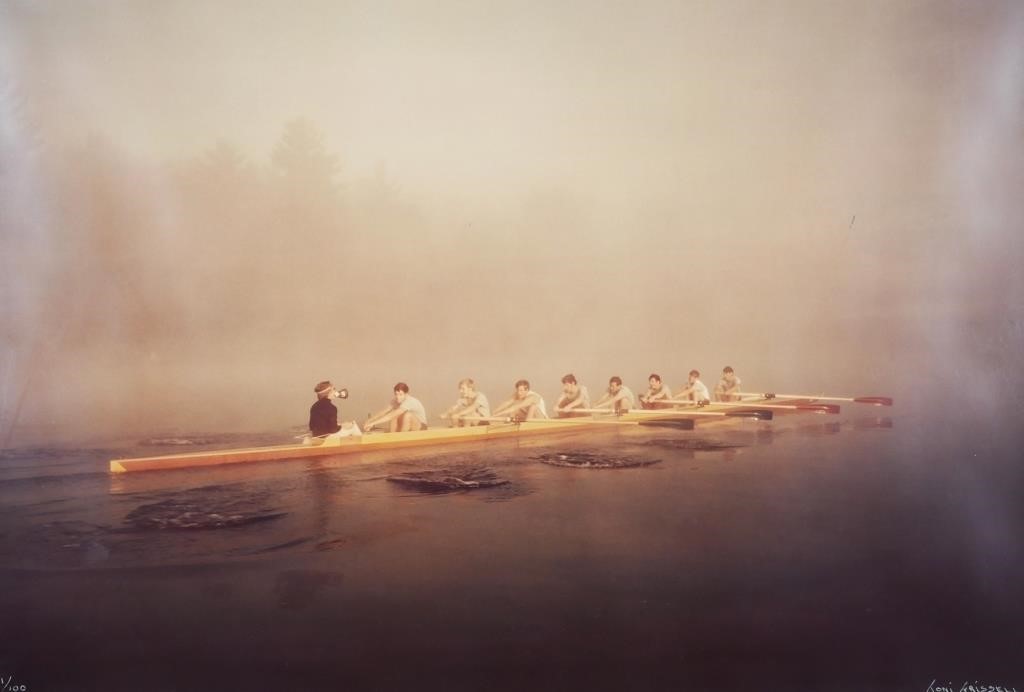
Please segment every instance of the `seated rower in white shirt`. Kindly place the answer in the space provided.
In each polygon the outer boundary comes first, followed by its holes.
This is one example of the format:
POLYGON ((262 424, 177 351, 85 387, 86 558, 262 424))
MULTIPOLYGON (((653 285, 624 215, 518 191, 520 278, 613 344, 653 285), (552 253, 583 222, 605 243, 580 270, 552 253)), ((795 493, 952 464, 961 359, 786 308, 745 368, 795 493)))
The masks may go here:
POLYGON ((624 413, 635 407, 635 398, 633 392, 622 384, 621 378, 617 376, 610 377, 608 388, 603 396, 595 403, 594 408, 607 408, 617 413, 624 413))
POLYGON ((590 400, 587 388, 579 384, 575 376, 571 373, 564 376, 561 380, 563 387, 563 395, 559 400, 555 410, 558 417, 565 417, 584 416, 589 414, 583 412, 573 412, 576 408, 585 409, 590 409, 590 400))
POLYGON ((705 384, 699 379, 700 375, 699 371, 695 369, 690 371, 688 381, 682 390, 673 397, 677 400, 685 400, 692 401, 696 403, 706 403, 710 402, 710 394, 705 384))
POLYGON ((715 400, 724 402, 733 401, 739 401, 741 397, 739 397, 741 381, 736 375, 732 367, 726 366, 723 370, 722 378, 715 389, 715 400))
POLYGON ((649 377, 649 389, 639 397, 643 408, 648 409, 670 408, 672 404, 665 402, 666 399, 671 399, 671 392, 668 386, 664 385, 660 376, 653 372, 649 377))
POLYGON ((481 418, 486 418, 491 416, 489 403, 486 396, 481 392, 477 391, 474 380, 467 378, 459 381, 459 398, 455 404, 442 414, 441 418, 449 420, 452 427, 472 426, 488 422, 477 420, 481 418))
POLYGON ((398 382, 393 389, 394 397, 387 408, 370 417, 363 426, 364 430, 369 431, 372 427, 388 423, 390 432, 419 431, 427 428, 427 415, 421 402, 409 394, 409 386, 403 382, 398 382))
POLYGON ((492 412, 492 416, 509 416, 520 421, 539 418, 548 418, 544 401, 540 395, 530 389, 530 383, 523 378, 515 383, 515 392, 512 398, 503 403, 492 412))

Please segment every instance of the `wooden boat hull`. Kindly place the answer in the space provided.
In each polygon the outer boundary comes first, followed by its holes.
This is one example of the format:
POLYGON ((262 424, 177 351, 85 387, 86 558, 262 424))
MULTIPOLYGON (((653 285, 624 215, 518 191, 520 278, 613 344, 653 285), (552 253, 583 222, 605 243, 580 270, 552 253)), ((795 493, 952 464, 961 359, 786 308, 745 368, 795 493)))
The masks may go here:
MULTIPOLYGON (((594 428, 595 418, 585 417, 515 423, 500 423, 474 427, 429 429, 424 431, 368 434, 358 437, 330 438, 307 445, 299 444, 196 452, 149 457, 114 459, 109 462, 109 472, 115 473, 186 468, 250 462, 283 460, 349 454, 403 448, 485 441, 511 437, 532 436, 594 428)), ((657 412, 656 418, 664 420, 710 420, 702 417, 711 412, 724 411, 735 412, 735 408, 710 405, 697 412, 677 409, 667 409, 657 412)), ((611 424, 648 423, 654 419, 648 415, 626 414, 604 422, 611 424)), ((756 408, 757 402, 752 402, 751 407, 756 408)))
POLYGON ((530 436, 578 430, 588 424, 580 418, 541 423, 499 424, 460 428, 443 428, 412 432, 386 432, 367 434, 358 437, 330 438, 307 445, 300 444, 198 452, 150 457, 111 460, 109 468, 112 473, 197 467, 236 463, 292 459, 347 454, 414 447, 482 441, 521 436, 530 436))

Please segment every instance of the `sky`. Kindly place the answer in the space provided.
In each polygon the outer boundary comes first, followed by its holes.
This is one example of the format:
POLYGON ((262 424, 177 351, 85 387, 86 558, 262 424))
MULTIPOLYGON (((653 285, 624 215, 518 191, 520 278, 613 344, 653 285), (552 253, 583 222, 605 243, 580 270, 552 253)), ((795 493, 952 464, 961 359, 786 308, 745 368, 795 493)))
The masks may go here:
POLYGON ((5 428, 46 426, 63 388, 94 401, 96 416, 76 417, 75 429, 282 425, 301 422, 315 382, 328 376, 351 384, 357 409, 379 408, 395 380, 408 380, 434 410, 447 406, 460 377, 476 376, 495 400, 524 375, 553 397, 562 373, 575 370, 597 391, 612 373, 638 388, 652 369, 680 382, 696 366, 713 382, 726 363, 766 389, 875 387, 882 394, 905 391, 956 362, 974 369, 981 398, 998 388, 1021 343, 1022 184, 1024 172, 1024 6, 1017 2, 453 2, 61 2, 2 0, 0 7, 0 128, 4 250, 1 307, 7 312, 0 405, 5 428), (274 149, 295 120, 313 124, 337 164, 335 181, 345 200, 344 235, 305 231, 314 216, 280 217, 279 233, 316 251, 268 256, 267 245, 227 241, 237 216, 198 235, 173 231, 175 214, 198 198, 169 190, 171 174, 223 144, 259 171, 271 170, 274 149), (198 331, 185 346, 138 319, 81 298, 83 290, 105 291, 111 273, 103 261, 143 269, 124 281, 128 295, 168 294, 175 309, 216 318, 289 306, 295 322, 245 334, 245 340, 198 331), (118 179, 138 209, 100 222, 54 191, 97 175, 89 163, 102 149, 119 162, 118 179), (57 310, 44 295, 65 271, 70 237, 99 262, 57 310), (224 275, 246 261, 253 280, 230 286, 185 282, 158 263, 169 257, 224 275), (128 259, 117 260, 124 243, 98 244, 103 227, 141 228, 128 259), (68 324, 84 316, 113 324, 95 344, 68 324), (308 268, 317 257, 349 273, 324 287, 308 268), (160 417, 129 412, 128 398, 158 400, 160 417))

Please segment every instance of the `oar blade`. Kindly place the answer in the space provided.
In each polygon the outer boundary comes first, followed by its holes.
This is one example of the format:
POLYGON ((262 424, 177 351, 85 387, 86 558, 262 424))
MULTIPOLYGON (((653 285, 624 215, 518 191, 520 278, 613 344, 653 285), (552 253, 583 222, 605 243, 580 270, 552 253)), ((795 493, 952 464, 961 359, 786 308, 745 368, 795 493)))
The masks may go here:
POLYGON ((893 406, 893 399, 889 397, 884 397, 872 396, 870 397, 858 397, 853 399, 854 402, 879 406, 893 406))
POLYGON ((797 410, 821 413, 824 414, 838 414, 840 411, 840 406, 833 404, 800 404, 796 406, 797 410))
POLYGON ((767 421, 773 420, 774 412, 767 409, 740 409, 738 410, 728 411, 723 414, 727 417, 747 418, 767 421))
POLYGON ((693 430, 695 422, 692 418, 656 418, 637 421, 639 426, 666 427, 681 430, 693 430))

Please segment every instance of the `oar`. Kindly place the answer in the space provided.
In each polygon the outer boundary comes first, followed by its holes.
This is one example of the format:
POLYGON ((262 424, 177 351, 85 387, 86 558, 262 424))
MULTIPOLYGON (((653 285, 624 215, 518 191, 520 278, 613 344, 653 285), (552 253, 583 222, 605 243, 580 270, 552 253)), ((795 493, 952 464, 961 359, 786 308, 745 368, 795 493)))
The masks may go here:
POLYGON ((659 410, 641 409, 630 409, 628 413, 652 416, 706 416, 748 418, 769 421, 773 419, 773 412, 763 407, 754 408, 746 405, 746 410, 726 411, 704 411, 663 409, 659 410))
POLYGON ((841 401, 859 403, 881 406, 893 406, 893 399, 889 397, 874 396, 852 397, 825 396, 823 395, 800 395, 769 393, 759 394, 743 392, 738 394, 741 396, 748 396, 766 399, 813 399, 835 401, 841 401))
POLYGON ((607 415, 618 415, 619 412, 604 408, 573 408, 566 411, 572 413, 604 414, 607 415))
POLYGON ((461 416, 460 420, 483 422, 494 422, 511 424, 521 422, 510 416, 461 416))
MULTIPOLYGON (((628 421, 609 419, 579 417, 547 418, 541 418, 522 420, 509 417, 507 418, 481 418, 477 420, 496 420, 507 423, 551 423, 562 424, 568 422, 578 423, 582 425, 624 425, 628 426, 643 425, 657 425, 685 430, 692 430, 694 426, 693 419, 677 418, 660 421, 628 421)), ((581 412, 590 412, 590 409, 575 409, 581 412)), ((596 409, 601 413, 611 413, 606 410, 596 409)))
MULTIPOLYGON (((780 409, 806 411, 831 414, 838 414, 841 406, 833 404, 763 404, 751 402, 714 402, 709 406, 748 407, 755 406, 760 409, 780 409)), ((679 405, 703 406, 706 404, 698 404, 692 401, 680 400, 667 400, 668 403, 679 405)))
POLYGON ((535 423, 554 423, 577 422, 582 425, 622 425, 626 426, 649 425, 659 425, 663 427, 671 427, 684 430, 692 430, 695 422, 691 419, 677 417, 656 421, 630 421, 595 418, 574 417, 563 417, 565 418, 533 419, 524 422, 535 423))

